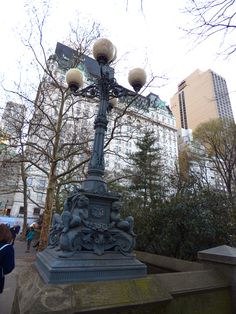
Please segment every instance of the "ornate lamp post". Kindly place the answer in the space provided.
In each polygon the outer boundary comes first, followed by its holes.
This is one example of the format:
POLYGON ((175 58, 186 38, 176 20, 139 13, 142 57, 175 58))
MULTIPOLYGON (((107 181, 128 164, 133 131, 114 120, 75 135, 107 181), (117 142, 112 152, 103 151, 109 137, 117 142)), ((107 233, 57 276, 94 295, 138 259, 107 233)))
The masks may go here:
POLYGON ((111 108, 112 99, 128 96, 135 97, 146 81, 146 75, 143 69, 138 68, 130 71, 128 79, 135 92, 129 90, 119 85, 111 75, 109 69, 109 64, 115 59, 116 49, 108 39, 100 39, 94 44, 93 54, 100 67, 100 75, 96 82, 82 89, 83 83, 82 73, 76 68, 68 71, 66 77, 70 92, 76 97, 99 98, 99 109, 94 124, 95 133, 92 153, 88 168, 88 174, 82 185, 81 189, 66 200, 62 215, 55 214, 52 220, 52 226, 49 238, 49 247, 42 252, 38 253, 36 263, 39 272, 46 282, 53 283, 129 278, 138 277, 146 275, 146 266, 137 260, 132 252, 135 244, 135 235, 133 231, 133 219, 130 215, 123 220, 120 216, 121 205, 118 194, 107 191, 107 185, 103 178, 105 168, 104 163, 104 140, 108 122, 107 113, 111 108))
MULTIPOLYGON (((79 89, 83 84, 83 78, 81 73, 77 68, 69 70, 66 77, 67 82, 70 89, 74 96, 81 96, 89 98, 99 98, 100 102, 99 110, 94 124, 95 126, 95 135, 92 156, 89 163, 88 170, 88 176, 83 184, 83 188, 88 191, 99 192, 107 191, 107 187, 102 178, 104 174, 104 138, 108 122, 106 114, 110 106, 108 102, 112 99, 128 95, 135 96, 136 93, 132 92, 117 84, 115 79, 109 77, 109 71, 107 70, 107 66, 114 58, 115 50, 113 45, 108 39, 100 39, 94 44, 93 51, 94 58, 96 59, 100 67, 100 77, 96 84, 88 86, 87 88, 80 90, 79 89)), ((130 84, 137 93, 142 88, 146 81, 146 75, 143 69, 137 68, 130 71, 128 79, 130 84)))

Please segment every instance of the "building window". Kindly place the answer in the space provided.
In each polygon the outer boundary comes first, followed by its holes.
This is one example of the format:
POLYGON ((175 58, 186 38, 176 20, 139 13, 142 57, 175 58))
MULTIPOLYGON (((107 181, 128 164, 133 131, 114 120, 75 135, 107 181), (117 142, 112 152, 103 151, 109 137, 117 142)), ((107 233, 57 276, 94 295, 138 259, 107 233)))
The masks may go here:
POLYGON ((46 184, 46 180, 44 179, 40 179, 39 182, 39 188, 40 188, 44 189, 46 184))
POLYGON ((24 212, 24 206, 20 206, 19 213, 20 214, 22 214, 23 216, 24 212))
POLYGON ((37 193, 37 201, 42 201, 43 199, 43 193, 37 193))
POLYGON ((40 208, 39 207, 35 207, 33 210, 33 215, 35 215, 39 216, 40 214, 40 208))
POLYGON ((188 129, 187 116, 186 111, 186 107, 184 93, 185 92, 181 91, 178 96, 179 96, 179 106, 181 122, 181 127, 185 129, 188 129))
POLYGON ((28 177, 27 180, 27 182, 28 186, 32 186, 33 180, 33 178, 32 177, 28 177))

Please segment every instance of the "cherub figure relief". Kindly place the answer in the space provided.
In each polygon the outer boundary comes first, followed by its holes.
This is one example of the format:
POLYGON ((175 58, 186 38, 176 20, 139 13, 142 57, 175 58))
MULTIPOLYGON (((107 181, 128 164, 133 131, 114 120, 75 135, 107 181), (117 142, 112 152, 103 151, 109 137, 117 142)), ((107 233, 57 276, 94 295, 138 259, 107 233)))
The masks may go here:
POLYGON ((61 216, 62 221, 63 225, 63 229, 62 232, 66 232, 71 228, 81 225, 82 221, 87 219, 88 217, 88 211, 89 199, 84 195, 76 195, 71 198, 72 199, 68 198, 66 201, 64 205, 64 209, 61 216))
POLYGON ((120 211, 122 207, 122 203, 118 201, 116 201, 112 203, 112 206, 110 216, 111 222, 113 222, 115 227, 117 227, 117 228, 127 232, 128 233, 134 236, 135 236, 134 232, 133 231, 134 220, 132 216, 129 216, 124 219, 121 219, 120 212, 120 211))

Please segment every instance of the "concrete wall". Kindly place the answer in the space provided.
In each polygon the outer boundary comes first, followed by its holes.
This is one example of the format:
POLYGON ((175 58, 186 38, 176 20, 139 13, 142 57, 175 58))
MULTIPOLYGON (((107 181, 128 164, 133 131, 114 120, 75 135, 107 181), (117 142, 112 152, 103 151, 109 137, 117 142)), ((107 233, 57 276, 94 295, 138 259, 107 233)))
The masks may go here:
POLYGON ((29 267, 19 275, 12 314, 41 314, 45 313, 64 314, 89 313, 136 314, 145 314, 149 313, 154 314, 195 314, 228 314, 233 313, 231 302, 231 287, 229 281, 221 274, 215 270, 211 269, 207 269, 203 270, 201 264, 182 261, 141 252, 137 252, 137 257, 142 257, 142 261, 150 262, 158 267, 165 266, 172 272, 149 275, 141 278, 126 280, 103 281, 58 285, 49 285, 44 283, 33 265, 29 267))

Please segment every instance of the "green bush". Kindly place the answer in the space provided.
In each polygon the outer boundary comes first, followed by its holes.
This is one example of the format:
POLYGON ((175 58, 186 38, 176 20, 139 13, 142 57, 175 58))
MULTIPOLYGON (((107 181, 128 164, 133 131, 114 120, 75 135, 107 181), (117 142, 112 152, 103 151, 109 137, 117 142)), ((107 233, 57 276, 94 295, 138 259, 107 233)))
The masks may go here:
POLYGON ((162 203, 159 208, 152 210, 145 210, 138 207, 138 199, 135 208, 132 203, 127 200, 125 206, 124 214, 131 214, 135 220, 135 231, 137 235, 137 240, 136 249, 153 253, 185 259, 192 260, 196 259, 197 253, 200 250, 206 249, 224 244, 229 245, 233 245, 234 225, 232 218, 232 209, 230 203, 225 195, 208 190, 199 192, 197 195, 191 195, 179 197, 175 197, 162 203))

